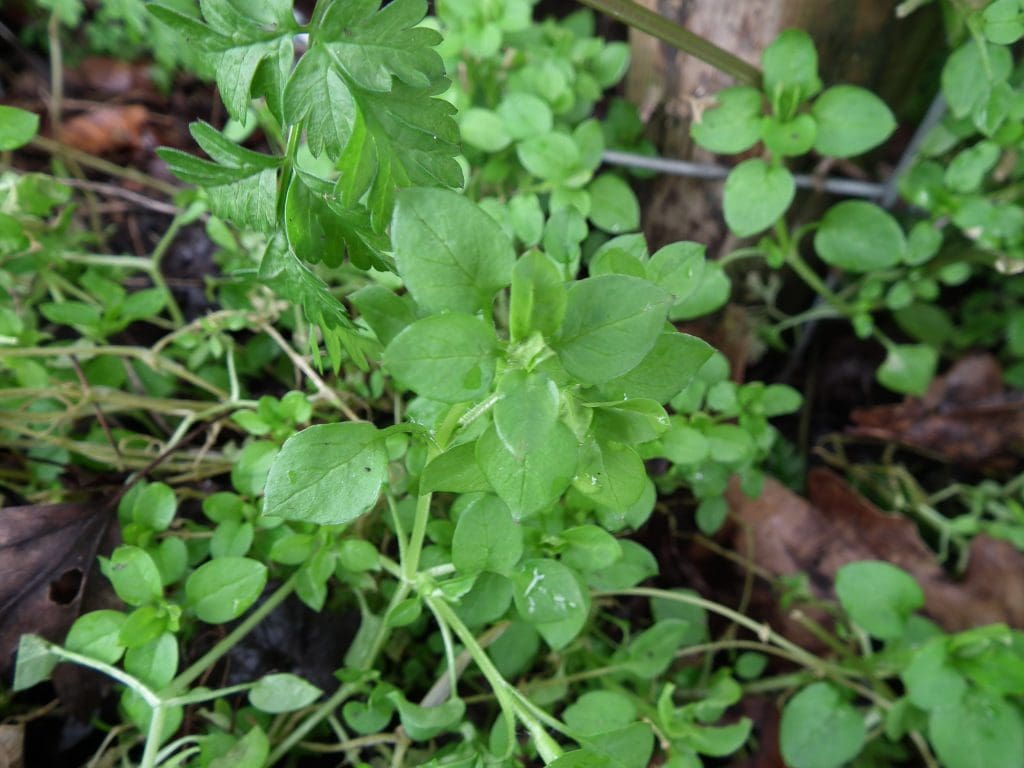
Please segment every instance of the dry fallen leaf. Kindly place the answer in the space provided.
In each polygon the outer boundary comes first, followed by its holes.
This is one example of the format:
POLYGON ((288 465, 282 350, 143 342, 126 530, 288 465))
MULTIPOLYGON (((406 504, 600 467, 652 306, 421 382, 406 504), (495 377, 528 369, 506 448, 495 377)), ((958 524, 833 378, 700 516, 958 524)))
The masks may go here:
MULTIPOLYGON (((969 568, 960 582, 947 575, 919 535, 916 525, 907 518, 886 513, 854 491, 842 478, 830 470, 818 468, 808 472, 809 502, 776 481, 767 478, 761 497, 753 499, 745 496, 734 483, 726 494, 733 518, 739 523, 733 540, 737 550, 759 568, 777 577, 802 572, 808 576, 812 593, 819 598, 831 598, 835 574, 843 564, 860 560, 885 560, 909 572, 920 584, 926 596, 925 613, 950 632, 999 621, 1024 629, 1024 555, 1007 543, 978 535, 971 544, 969 568)), ((811 642, 809 635, 792 616, 780 614, 775 598, 762 596, 758 606, 795 639, 811 642)))
POLYGON ((1005 391, 999 364, 991 356, 978 354, 962 358, 943 376, 936 378, 923 398, 909 397, 899 404, 857 409, 850 416, 856 426, 850 429, 852 434, 901 444, 950 461, 970 466, 1013 466, 1024 451, 1024 393, 1005 391))
POLYGON ((0 674, 8 671, 21 634, 35 633, 59 642, 81 611, 86 584, 96 561, 96 556, 107 534, 113 513, 99 504, 68 503, 64 504, 0 508, 0 674))
POLYGON ((147 109, 140 105, 126 105, 99 108, 76 116, 66 121, 62 126, 61 137, 64 143, 90 154, 99 156, 117 151, 142 149, 152 142, 147 126, 150 117, 147 109))
POLYGON ((24 768, 24 724, 0 724, 0 768, 24 768))

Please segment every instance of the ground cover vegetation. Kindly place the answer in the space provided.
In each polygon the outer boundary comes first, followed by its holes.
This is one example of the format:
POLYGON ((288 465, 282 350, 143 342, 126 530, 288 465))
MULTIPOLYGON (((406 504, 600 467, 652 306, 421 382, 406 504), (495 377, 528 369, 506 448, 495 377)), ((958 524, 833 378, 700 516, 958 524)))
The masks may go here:
MULTIPOLYGON (((948 48, 935 83, 945 104, 897 181, 904 204, 834 199, 815 222, 788 218, 805 158, 855 159, 886 144, 898 126, 892 109, 866 88, 821 82, 814 42, 801 30, 784 30, 754 68, 627 2, 587 2, 722 68, 737 79, 693 120, 692 139, 731 161, 723 192, 724 222, 746 244, 714 260, 694 241, 648 247, 636 188, 650 172, 604 166, 605 149, 654 155, 637 108, 613 93, 629 67, 629 45, 602 38, 589 8, 541 20, 530 0, 355 0, 294 7, 290 1, 40 2, 21 6, 18 51, 48 50, 46 120, 13 98, 0 108, 0 340, 0 649, 11 668, 0 689, 0 755, 106 766, 429 765, 672 766, 784 764, 793 768, 901 765, 1007 768, 1024 765, 1024 616, 993 562, 1024 562, 1019 401, 1007 388, 1024 384, 1024 292, 1013 276, 1024 262, 1018 157, 1024 137, 1024 90, 1013 47, 1024 35, 1019 0, 944 5, 948 48), (695 329, 744 291, 760 285, 764 353, 784 359, 828 319, 880 353, 867 361, 878 385, 907 399, 858 411, 852 433, 888 444, 878 453, 833 434, 817 453, 851 482, 818 467, 806 476, 812 507, 798 498, 807 457, 793 426, 813 399, 781 380, 747 379, 695 329), (155 88, 171 89, 191 75, 217 84, 216 109, 177 131, 145 169, 100 158, 95 136, 138 154, 158 142, 63 118, 66 60, 97 53, 150 57, 155 88), (92 722, 53 754, 31 735, 55 710, 92 722), (814 298, 797 312, 784 314, 766 286, 781 276, 807 284, 814 298), (156 237, 124 239, 125 206, 156 237), (739 590, 714 588, 707 563, 734 574, 739 590), (188 237, 204 243, 199 264, 180 261, 188 237), (764 510, 787 510, 776 530, 764 510)), ((13 62, 2 73, 15 94, 13 62)))

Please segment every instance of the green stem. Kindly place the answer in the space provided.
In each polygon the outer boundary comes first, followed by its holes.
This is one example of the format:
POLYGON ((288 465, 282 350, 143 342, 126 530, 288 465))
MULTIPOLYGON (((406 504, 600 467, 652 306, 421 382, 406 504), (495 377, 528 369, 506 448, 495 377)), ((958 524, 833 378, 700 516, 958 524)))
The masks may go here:
POLYGON ((716 45, 703 37, 697 35, 630 0, 578 0, 583 4, 608 15, 638 30, 649 34, 676 48, 697 58, 731 76, 741 83, 755 87, 761 87, 761 72, 755 67, 716 45))
POLYGON ((171 682, 165 690, 176 693, 184 690, 205 671, 229 651, 246 635, 269 615, 295 590, 297 576, 293 575, 286 581, 263 603, 251 613, 232 631, 171 682))
POLYGON ((161 703, 153 708, 146 739, 144 752, 138 768, 155 768, 166 714, 166 706, 161 703))

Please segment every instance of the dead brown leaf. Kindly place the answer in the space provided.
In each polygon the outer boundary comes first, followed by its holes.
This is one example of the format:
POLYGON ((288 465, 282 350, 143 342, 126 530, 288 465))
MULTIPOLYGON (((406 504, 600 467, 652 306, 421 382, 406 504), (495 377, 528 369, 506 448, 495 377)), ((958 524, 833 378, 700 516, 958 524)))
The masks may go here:
POLYGON ((893 442, 963 465, 997 467, 1013 466, 1024 452, 1024 393, 1004 390, 999 363, 989 355, 977 354, 960 359, 944 376, 936 378, 923 398, 908 397, 902 403, 854 410, 850 416, 855 425, 849 430, 854 435, 893 442))
POLYGON ((142 105, 132 105, 104 107, 87 112, 67 120, 62 126, 61 137, 64 143, 90 154, 100 156, 121 150, 139 150, 145 148, 154 141, 148 127, 150 119, 149 111, 142 105))
MULTIPOLYGON (((835 574, 843 564, 860 560, 885 560, 909 572, 920 583, 926 598, 925 612, 949 632, 1000 621, 1024 629, 1024 555, 1008 544, 982 535, 975 538, 970 549, 970 563, 964 578, 958 582, 947 575, 920 536, 916 526, 910 519, 885 513, 854 490, 838 474, 819 467, 808 474, 809 502, 775 481, 767 478, 761 497, 754 499, 744 496, 735 482, 726 493, 733 517, 739 523, 733 540, 737 551, 763 571, 778 577, 801 572, 808 575, 812 593, 819 598, 831 598, 835 574)), ((793 616, 780 614, 775 598, 762 595, 757 608, 769 615, 789 635, 802 642, 814 643, 811 637, 793 616)))
POLYGON ((0 509, 0 674, 8 670, 21 634, 36 633, 54 641, 60 641, 81 610, 86 585, 113 518, 112 512, 100 504, 67 503, 51 505, 35 505, 0 509))
POLYGON ((24 724, 0 724, 0 768, 24 768, 24 724))

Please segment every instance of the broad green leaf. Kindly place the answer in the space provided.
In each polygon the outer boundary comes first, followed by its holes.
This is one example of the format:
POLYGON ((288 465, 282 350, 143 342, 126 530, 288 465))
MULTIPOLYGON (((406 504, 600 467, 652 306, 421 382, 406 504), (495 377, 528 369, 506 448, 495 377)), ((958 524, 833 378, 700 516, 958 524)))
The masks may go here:
POLYGON ((398 710, 402 724, 410 738, 415 741, 428 741, 443 732, 454 729, 462 722, 465 712, 465 704, 461 699, 451 698, 438 706, 424 707, 410 702, 398 691, 388 695, 398 710))
POLYGON ((575 488, 591 498, 596 504, 618 510, 625 510, 638 500, 645 487, 646 475, 642 459, 631 446, 613 442, 601 443, 591 439, 581 448, 577 473, 573 481, 575 488))
POLYGON ((618 540, 605 530, 595 525, 583 525, 563 530, 561 537, 567 546, 561 553, 562 562, 579 572, 584 572, 603 569, 611 565, 622 557, 622 549, 618 540))
POLYGON ((772 226, 788 209, 795 195, 795 182, 788 170, 781 166, 773 166, 758 158, 752 158, 741 163, 731 170, 725 182, 723 204, 724 213, 727 225, 738 236, 745 237, 756 234, 772 226))
POLYGON ((1012 58, 1008 48, 987 43, 984 53, 974 40, 970 39, 948 57, 941 73, 941 88, 951 113, 956 118, 966 117, 977 107, 986 103, 994 85, 1006 80, 1012 69, 1012 58))
POLYGON ((946 184, 955 191, 965 193, 977 191, 981 186, 986 176, 998 162, 1002 151, 997 143, 990 141, 981 141, 959 152, 948 165, 944 176, 946 184))
POLYGON ((669 428, 670 422, 665 410, 656 400, 637 398, 593 404, 595 410, 593 426, 594 434, 601 440, 609 440, 628 445, 637 445, 654 440, 669 428))
POLYGON ((423 396, 443 402, 454 403, 476 400, 489 391, 495 368, 497 341, 492 325, 479 317, 461 312, 429 316, 410 325, 394 338, 384 351, 383 364, 401 384, 423 396))
POLYGON ((616 768, 648 768, 654 748, 654 734, 648 722, 636 722, 621 728, 607 728, 602 732, 593 734, 583 741, 584 747, 598 756, 609 759, 616 768))
POLYGON ((249 702, 259 710, 273 714, 295 711, 311 704, 321 695, 322 691, 302 678, 290 673, 280 673, 267 675, 259 679, 248 694, 249 702))
POLYGON ((559 269, 549 257, 540 251, 533 250, 526 253, 517 261, 512 272, 509 317, 510 333, 513 341, 525 340, 534 330, 547 338, 553 337, 561 325, 565 312, 567 294, 563 277, 559 269))
POLYGON ((641 545, 628 539, 618 539, 622 554, 620 558, 611 565, 599 570, 592 571, 587 574, 587 582, 593 589, 609 591, 631 588, 658 574, 658 564, 651 552, 641 545))
POLYGON ((563 183, 581 171, 581 157, 579 148, 569 135, 555 131, 527 138, 516 145, 517 157, 529 173, 545 181, 563 183))
POLYGON ((812 115, 804 113, 784 122, 772 116, 763 117, 760 124, 761 137, 766 147, 774 155, 783 156, 797 156, 807 153, 814 146, 818 131, 818 124, 812 115))
POLYGON ((267 568, 263 563, 249 558, 227 557, 209 561, 192 573, 186 581, 185 592, 188 603, 201 621, 213 624, 221 624, 238 618, 256 602, 262 592, 267 580, 267 568))
POLYGON ((426 465, 420 479, 420 492, 446 491, 456 493, 486 492, 491 490, 491 486, 476 461, 476 442, 467 442, 451 447, 426 465))
POLYGON ((885 640, 894 640, 903 636, 909 616, 924 605, 924 594, 914 579, 904 571, 886 562, 872 561, 849 563, 841 567, 835 576, 835 591, 845 612, 859 625, 875 637, 885 640))
POLYGON ((517 194, 510 198, 508 202, 509 220, 516 237, 526 246, 533 246, 538 244, 543 234, 544 220, 544 215, 537 195, 532 193, 517 194))
POLYGON ((763 84, 764 90, 777 109, 781 106, 788 110, 794 108, 798 103, 815 95, 821 88, 821 82, 818 76, 818 59, 814 44, 809 35, 802 30, 790 29, 782 32, 765 50, 762 56, 763 84))
POLYGON ((270 749, 269 740, 260 726, 252 726, 245 735, 236 741, 229 750, 210 761, 207 768, 262 768, 266 763, 270 749))
POLYGON ((263 493, 266 483, 267 476, 278 452, 277 445, 269 441, 261 440, 248 443, 238 455, 231 469, 231 478, 233 487, 240 493, 248 496, 255 497, 263 493))
POLYGON ((105 558, 100 559, 101 570, 111 583, 119 598, 129 605, 140 606, 157 600, 163 597, 163 587, 159 572, 151 556, 142 548, 131 545, 123 545, 116 548, 109 559, 105 558))
POLYGON ((348 300, 358 311, 361 317, 370 327, 381 343, 385 345, 389 344, 398 333, 415 321, 415 307, 410 297, 406 295, 400 296, 393 291, 379 284, 370 284, 349 295, 348 300))
POLYGON ((494 425, 499 436, 509 451, 516 456, 522 457, 540 448, 548 438, 558 421, 560 398, 558 389, 552 380, 542 372, 526 373, 520 370, 512 370, 504 376, 498 388, 500 398, 494 407, 494 425))
POLYGON ((472 312, 489 309, 495 292, 511 282, 515 256, 512 245, 497 223, 472 202, 454 192, 424 188, 404 190, 399 196, 392 227, 395 260, 400 275, 419 306, 430 312, 472 312))
POLYGON ((64 644, 67 649, 109 664, 115 664, 126 650, 118 637, 127 617, 123 612, 109 610, 97 610, 82 615, 74 623, 69 631, 64 644))
POLYGON ((586 188, 591 200, 591 205, 588 216, 592 223, 599 228, 614 234, 636 229, 640 222, 640 212, 639 203, 629 184, 616 175, 605 173, 593 180, 586 188))
POLYGON ((21 691, 32 687, 39 683, 49 679, 54 667, 59 663, 59 658, 50 650, 51 644, 43 638, 34 634, 23 634, 19 641, 13 684, 13 691, 21 691))
POLYGON ((179 657, 179 652, 177 638, 170 632, 164 632, 146 644, 128 649, 125 655, 124 664, 125 671, 137 678, 153 690, 161 690, 170 683, 177 673, 179 657))
POLYGON ((592 736, 627 726, 637 719, 637 707, 629 697, 621 693, 603 690, 594 690, 581 694, 574 703, 565 708, 562 715, 564 721, 573 731, 583 736, 592 736))
POLYGON ((652 349, 660 334, 671 298, 663 289, 645 280, 622 275, 604 275, 575 282, 568 291, 566 313, 559 336, 554 345, 564 366, 569 373, 584 383, 595 384, 609 381, 634 369, 652 349))
POLYGON ((863 153, 881 144, 893 133, 897 124, 889 107, 873 93, 865 89, 847 85, 840 85, 829 88, 816 99, 812 111, 817 123, 817 136, 813 147, 821 154, 836 157, 849 157, 863 153))
POLYGON ((713 354, 712 347, 697 337, 673 331, 660 333, 653 348, 634 369, 601 385, 601 391, 608 400, 616 400, 624 398, 647 398, 665 404, 688 385, 700 368, 713 354))
POLYGON ((916 651, 910 661, 901 672, 901 678, 906 689, 908 698, 916 706, 927 711, 933 710, 960 699, 969 686, 961 673, 955 668, 947 650, 948 643, 946 637, 938 637, 929 641, 916 651))
POLYGON ((489 571, 507 576, 519 560, 523 551, 523 535, 521 527, 515 523, 507 506, 498 497, 486 495, 469 505, 458 518, 452 542, 452 561, 457 570, 466 574, 489 571))
POLYGON ((906 394, 923 395, 934 377, 938 361, 938 352, 928 345, 914 345, 900 344, 889 347, 885 360, 876 372, 877 379, 884 386, 893 391, 906 394))
POLYGON ((559 421, 546 442, 531 453, 518 457, 508 449, 494 428, 488 429, 476 442, 476 460, 497 495, 507 504, 516 520, 528 517, 544 509, 558 500, 567 488, 576 472, 578 444, 571 431, 559 421))
POLYGON ((467 144, 487 152, 497 152, 505 148, 511 143, 512 139, 502 118, 493 111, 478 107, 473 107, 459 113, 460 130, 463 139, 467 144))
POLYGON ((905 236, 900 226, 892 216, 876 205, 862 201, 844 201, 834 206, 827 211, 814 238, 814 247, 819 256, 827 263, 851 272, 870 272, 892 267, 904 260, 907 247, 905 236))
POLYGON ((620 648, 615 657, 618 664, 629 673, 643 679, 652 679, 664 673, 675 659, 675 654, 691 631, 689 622, 677 619, 666 619, 657 622, 649 629, 634 636, 625 648, 620 648))
POLYGON ((928 736, 943 766, 950 768, 1016 768, 1024 763, 1024 726, 1019 709, 1006 699, 981 689, 974 689, 959 698, 951 700, 933 711, 929 718, 928 736))
POLYGON ((553 128, 553 115, 551 109, 546 102, 531 93, 519 92, 514 92, 506 95, 496 109, 497 113, 502 119, 509 134, 514 140, 522 140, 548 133, 553 128))
POLYGON ((169 617, 164 607, 151 604, 141 606, 130 613, 127 617, 118 634, 118 641, 127 648, 139 648, 156 639, 168 629, 169 617))
POLYGON ((348 422, 312 426, 286 440, 272 466, 268 477, 263 511, 265 515, 321 524, 338 524, 350 522, 368 511, 375 505, 387 472, 387 454, 380 433, 372 424, 348 422))
POLYGON ((999 45, 1011 45, 1024 36, 1024 20, 1019 0, 996 0, 987 7, 982 15, 984 33, 988 40, 999 45))
POLYGON ((749 738, 753 724, 749 718, 744 717, 738 722, 730 725, 716 727, 693 725, 688 729, 685 740, 689 746, 701 754, 716 757, 727 757, 741 748, 749 738))
POLYGON ((701 147, 709 151, 722 154, 738 154, 751 148, 760 139, 760 119, 762 108, 762 94, 754 88, 742 86, 723 89, 715 95, 715 106, 703 111, 691 124, 690 131, 692 137, 701 147))
POLYGON ((488 571, 473 577, 472 588, 458 598, 458 604, 455 608, 456 614, 471 628, 475 629, 489 625, 505 616, 512 603, 512 583, 508 578, 488 571))
POLYGON ((780 745, 783 758, 791 768, 839 768, 855 757, 862 749, 866 734, 863 716, 843 698, 840 692, 830 683, 818 682, 806 687, 787 702, 783 710, 780 729, 780 745))
POLYGON ((8 151, 16 149, 28 143, 38 131, 39 121, 38 115, 15 107, 0 105, 0 151, 8 151))
POLYGON ((571 569, 554 560, 537 558, 524 561, 512 576, 514 590, 513 594, 516 607, 523 619, 535 625, 560 621, 587 609, 585 601, 577 578, 571 569))
POLYGON ((164 531, 169 527, 174 518, 177 506, 174 490, 164 483, 157 482, 146 485, 134 498, 132 506, 132 518, 134 522, 152 531, 164 531))

